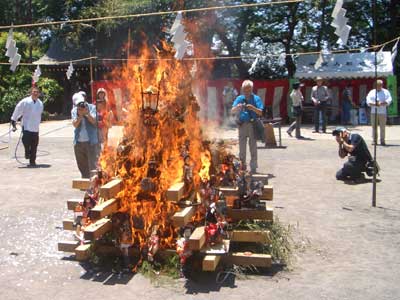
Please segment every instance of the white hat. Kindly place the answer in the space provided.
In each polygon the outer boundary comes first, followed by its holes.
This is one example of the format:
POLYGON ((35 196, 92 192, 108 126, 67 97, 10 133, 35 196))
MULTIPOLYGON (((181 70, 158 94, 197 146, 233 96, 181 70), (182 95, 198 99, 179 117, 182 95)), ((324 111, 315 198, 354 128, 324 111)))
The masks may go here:
POLYGON ((76 93, 72 96, 72 100, 74 105, 78 105, 80 103, 85 102, 84 96, 79 92, 77 93, 76 93))
POLYGON ((87 95, 85 91, 80 91, 77 93, 81 94, 85 99, 87 96, 87 95))

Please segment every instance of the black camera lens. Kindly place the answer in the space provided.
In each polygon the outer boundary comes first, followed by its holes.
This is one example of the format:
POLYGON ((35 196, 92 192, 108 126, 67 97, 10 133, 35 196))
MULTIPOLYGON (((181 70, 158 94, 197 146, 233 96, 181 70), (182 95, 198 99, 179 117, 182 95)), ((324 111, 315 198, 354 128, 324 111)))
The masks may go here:
POLYGON ((78 104, 78 107, 83 108, 85 107, 85 103, 83 102, 82 102, 78 104))

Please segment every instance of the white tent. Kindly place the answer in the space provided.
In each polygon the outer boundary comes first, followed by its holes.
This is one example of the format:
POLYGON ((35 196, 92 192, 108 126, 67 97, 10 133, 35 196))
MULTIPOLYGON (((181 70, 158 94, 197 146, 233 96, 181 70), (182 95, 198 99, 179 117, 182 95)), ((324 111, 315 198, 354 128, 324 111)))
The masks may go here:
MULTIPOLYGON (((375 77, 375 52, 366 52, 362 53, 348 53, 328 54, 322 55, 323 60, 321 66, 315 70, 315 64, 318 59, 319 55, 315 54, 306 55, 302 55, 297 59, 295 78, 313 78, 319 76, 325 79, 332 78, 370 78, 375 77)), ((390 51, 382 51, 377 53, 377 65, 378 77, 385 77, 393 74, 393 68, 390 51)))

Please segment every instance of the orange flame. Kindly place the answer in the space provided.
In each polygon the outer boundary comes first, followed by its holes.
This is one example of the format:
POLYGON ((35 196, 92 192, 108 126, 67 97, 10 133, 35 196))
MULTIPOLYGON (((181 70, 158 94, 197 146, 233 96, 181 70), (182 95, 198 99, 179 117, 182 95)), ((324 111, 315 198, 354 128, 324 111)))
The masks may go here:
POLYGON ((117 196, 121 204, 120 212, 128 213, 131 217, 132 237, 132 243, 141 248, 145 247, 154 227, 158 228, 159 239, 161 248, 173 248, 178 231, 172 224, 172 215, 179 209, 176 205, 166 199, 166 190, 171 187, 174 183, 182 181, 184 164, 182 152, 185 145, 189 145, 186 150, 193 163, 193 178, 195 189, 199 186, 201 180, 208 180, 211 156, 208 150, 204 148, 200 126, 200 122, 197 113, 199 107, 191 90, 191 63, 179 62, 173 59, 172 54, 164 43, 164 49, 155 51, 147 48, 143 49, 140 56, 143 60, 138 63, 129 62, 125 67, 114 72, 113 77, 125 83, 130 96, 130 101, 125 108, 129 113, 123 117, 124 133, 124 140, 116 150, 105 146, 100 158, 100 165, 107 177, 118 176, 124 180, 124 188, 117 196), (157 87, 159 95, 158 111, 154 114, 142 107, 142 91, 151 86, 157 87), (155 55, 159 58, 171 58, 166 60, 148 61, 155 55))

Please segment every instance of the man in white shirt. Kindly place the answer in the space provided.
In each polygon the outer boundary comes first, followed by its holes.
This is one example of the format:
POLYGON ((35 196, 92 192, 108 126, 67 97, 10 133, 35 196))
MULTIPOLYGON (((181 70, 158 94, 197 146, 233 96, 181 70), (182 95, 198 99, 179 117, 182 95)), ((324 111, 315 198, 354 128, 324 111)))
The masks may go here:
POLYGON ((380 129, 380 139, 381 145, 386 146, 385 139, 385 130, 387 114, 387 107, 391 104, 392 100, 389 90, 383 88, 383 80, 376 80, 376 89, 372 89, 367 96, 367 103, 371 108, 371 117, 372 133, 373 143, 377 143, 377 137, 376 126, 379 125, 380 129), (379 123, 375 124, 375 119, 379 123))
POLYGON ((37 148, 39 140, 39 125, 41 121, 41 117, 43 110, 43 102, 39 99, 40 91, 36 86, 31 89, 31 95, 21 100, 16 106, 11 118, 11 123, 15 132, 16 128, 16 121, 22 116, 22 140, 25 150, 25 158, 30 160, 28 161, 30 162, 29 166, 34 167, 36 166, 36 158, 37 148))

